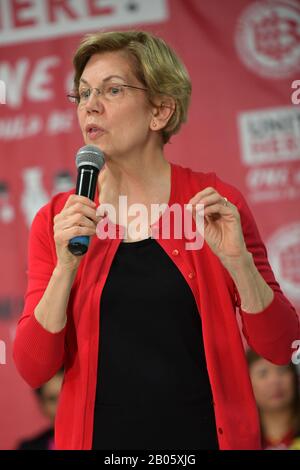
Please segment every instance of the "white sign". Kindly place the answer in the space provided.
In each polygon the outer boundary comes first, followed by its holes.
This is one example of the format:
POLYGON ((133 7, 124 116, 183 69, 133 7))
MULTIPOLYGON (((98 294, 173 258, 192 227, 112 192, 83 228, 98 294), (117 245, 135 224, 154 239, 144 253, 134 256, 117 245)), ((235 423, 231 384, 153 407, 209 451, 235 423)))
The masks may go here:
POLYGON ((59 2, 52 0, 40 0, 22 1, 0 0, 0 45, 50 38, 89 31, 97 31, 104 29, 137 24, 154 23, 167 20, 168 14, 166 0, 63 0, 59 2))
POLYGON ((239 133, 241 148, 241 155, 242 159, 246 165, 250 165, 265 164, 291 161, 300 159, 300 108, 293 106, 284 106, 277 108, 259 109, 259 110, 243 112, 239 114, 238 119, 239 133))

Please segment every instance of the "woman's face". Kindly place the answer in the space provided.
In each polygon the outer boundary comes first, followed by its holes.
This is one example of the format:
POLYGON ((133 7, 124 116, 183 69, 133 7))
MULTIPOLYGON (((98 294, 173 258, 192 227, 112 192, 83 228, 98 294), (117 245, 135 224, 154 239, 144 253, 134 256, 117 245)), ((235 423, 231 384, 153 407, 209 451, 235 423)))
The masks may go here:
POLYGON ((295 398, 295 391, 294 376, 292 370, 287 366, 281 366, 275 365, 264 359, 259 359, 250 366, 250 376, 256 401, 258 406, 261 411, 274 411, 284 409, 292 405, 295 398))
MULTIPOLYGON (((150 136, 151 108, 145 91, 124 87, 124 94, 111 100, 106 98, 102 94, 98 95, 94 90, 84 104, 78 104, 78 117, 85 143, 96 145, 109 157, 130 154, 144 148, 150 136)), ((118 51, 98 54, 93 55, 87 63, 82 73, 79 90, 91 88, 102 88, 103 84, 126 84, 144 88, 143 84, 138 81, 134 74, 132 62, 124 53, 118 51)))

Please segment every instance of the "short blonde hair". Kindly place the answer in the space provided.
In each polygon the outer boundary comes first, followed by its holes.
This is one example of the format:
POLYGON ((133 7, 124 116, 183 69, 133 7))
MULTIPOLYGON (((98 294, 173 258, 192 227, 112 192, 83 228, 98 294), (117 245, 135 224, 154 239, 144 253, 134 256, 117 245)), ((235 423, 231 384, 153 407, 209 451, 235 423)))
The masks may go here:
POLYGON ((126 31, 122 32, 103 32, 86 35, 81 42, 73 58, 73 63, 75 71, 74 82, 74 90, 78 91, 80 78, 87 63, 92 55, 103 52, 124 51, 133 59, 136 77, 147 89, 148 98, 151 103, 159 96, 167 96, 173 98, 175 102, 175 110, 162 132, 163 143, 167 143, 172 135, 178 132, 182 123, 186 121, 191 92, 191 83, 187 70, 177 55, 162 39, 144 31, 126 31))

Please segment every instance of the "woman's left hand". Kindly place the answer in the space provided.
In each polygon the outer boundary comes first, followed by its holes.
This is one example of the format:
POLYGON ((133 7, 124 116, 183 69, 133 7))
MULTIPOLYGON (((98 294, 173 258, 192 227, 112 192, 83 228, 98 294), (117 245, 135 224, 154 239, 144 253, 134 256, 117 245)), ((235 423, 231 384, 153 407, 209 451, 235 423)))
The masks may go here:
POLYGON ((189 204, 192 204, 192 212, 195 219, 196 204, 204 204, 204 238, 212 250, 226 267, 230 267, 230 263, 235 263, 243 259, 247 251, 240 220, 240 215, 237 207, 221 195, 212 187, 207 187, 190 199, 189 204))

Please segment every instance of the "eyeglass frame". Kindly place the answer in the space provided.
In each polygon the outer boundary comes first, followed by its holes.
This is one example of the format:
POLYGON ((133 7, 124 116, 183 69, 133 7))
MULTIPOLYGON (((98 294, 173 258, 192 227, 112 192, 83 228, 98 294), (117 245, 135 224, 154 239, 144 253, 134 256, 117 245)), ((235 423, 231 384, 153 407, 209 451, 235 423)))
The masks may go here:
MULTIPOLYGON (((149 89, 140 87, 127 84, 115 83, 110 83, 109 86, 122 87, 136 89, 138 89, 144 91, 149 91, 147 90, 149 89)), ((80 105, 80 95, 78 94, 76 95, 75 96, 70 93, 66 95, 69 101, 78 105, 80 105)), ((91 95, 93 90, 97 90, 97 97, 102 94, 103 94, 101 88, 95 87, 90 87, 86 90, 90 92, 89 93, 87 100, 89 99, 91 95)))

